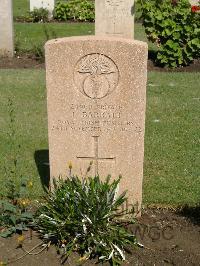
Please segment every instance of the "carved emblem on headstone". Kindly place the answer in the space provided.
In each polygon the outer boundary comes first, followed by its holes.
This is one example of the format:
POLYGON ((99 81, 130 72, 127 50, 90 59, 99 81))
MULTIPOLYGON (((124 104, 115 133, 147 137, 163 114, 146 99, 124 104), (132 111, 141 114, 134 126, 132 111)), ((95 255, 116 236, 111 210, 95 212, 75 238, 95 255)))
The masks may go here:
POLYGON ((96 54, 90 54, 83 57, 78 61, 75 67, 74 74, 74 80, 77 87, 84 95, 90 98, 95 99, 99 99, 105 97, 111 93, 116 87, 118 83, 119 77, 119 71, 116 65, 113 60, 106 56, 102 54, 94 53, 96 54))

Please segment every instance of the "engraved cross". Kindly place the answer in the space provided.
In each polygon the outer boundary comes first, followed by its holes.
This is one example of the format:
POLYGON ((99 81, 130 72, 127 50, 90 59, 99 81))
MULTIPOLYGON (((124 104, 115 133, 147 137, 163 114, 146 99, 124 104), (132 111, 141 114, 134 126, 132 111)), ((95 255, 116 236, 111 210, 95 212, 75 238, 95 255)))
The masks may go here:
POLYGON ((92 136, 94 139, 94 156, 77 156, 78 159, 90 160, 94 161, 95 169, 95 175, 98 175, 98 169, 99 171, 98 167, 99 161, 104 161, 106 160, 111 161, 116 159, 116 157, 99 157, 99 136, 92 136))

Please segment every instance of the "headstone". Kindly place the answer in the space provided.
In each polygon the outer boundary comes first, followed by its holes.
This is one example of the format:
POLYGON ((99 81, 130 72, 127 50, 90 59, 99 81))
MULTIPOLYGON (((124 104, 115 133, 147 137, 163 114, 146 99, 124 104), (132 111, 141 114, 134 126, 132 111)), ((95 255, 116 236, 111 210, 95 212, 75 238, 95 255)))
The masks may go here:
POLYGON ((84 37, 74 37, 52 40, 46 43, 46 59, 48 115, 49 148, 51 177, 65 176, 69 174, 67 163, 71 160, 73 174, 83 176, 90 163, 93 162, 89 175, 93 176, 99 174, 101 178, 105 178, 109 173, 114 178, 122 175, 119 191, 128 190, 129 200, 128 205, 135 204, 141 205, 142 191, 144 145, 145 111, 147 68, 147 47, 146 43, 129 39, 88 36, 84 37))
POLYGON ((30 10, 33 11, 35 7, 36 8, 38 9, 41 8, 46 8, 49 12, 49 16, 52 17, 55 4, 55 0, 30 0, 30 10))
POLYGON ((14 54, 13 33, 13 19, 12 4, 12 0, 0 0, 0 56, 7 56, 12 57, 14 54))
POLYGON ((134 36, 134 0, 96 0, 95 3, 95 35, 100 36, 104 36, 106 35, 118 37, 133 38, 134 36))

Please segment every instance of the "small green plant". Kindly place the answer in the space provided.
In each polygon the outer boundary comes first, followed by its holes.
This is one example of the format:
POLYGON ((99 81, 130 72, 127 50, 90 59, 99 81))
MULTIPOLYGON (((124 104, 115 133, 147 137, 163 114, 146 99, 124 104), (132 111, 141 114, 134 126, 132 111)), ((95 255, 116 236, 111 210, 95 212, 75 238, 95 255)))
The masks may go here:
POLYGON ((1 229, 0 236, 5 238, 10 236, 14 233, 17 233, 22 234, 23 231, 28 230, 29 227, 30 229, 31 224, 33 221, 33 217, 32 213, 28 211, 28 207, 30 203, 31 202, 27 199, 18 199, 15 205, 14 203, 7 200, 0 200, 0 227, 1 229))
POLYGON ((200 14, 196 13, 191 10, 191 6, 188 0, 138 0, 141 7, 143 22, 148 39, 152 42, 156 43, 158 47, 158 51, 157 55, 156 62, 160 65, 168 67, 174 67, 187 65, 195 59, 200 57, 200 14))
POLYGON ((87 21, 91 22, 94 21, 95 17, 94 5, 94 1, 88 0, 70 0, 65 3, 63 2, 58 2, 55 7, 54 12, 54 18, 58 20, 66 20, 83 21, 87 21))
POLYGON ((20 176, 18 179, 19 172, 20 150, 21 146, 16 143, 15 116, 13 101, 10 98, 8 101, 9 125, 9 129, 8 136, 9 142, 8 142, 10 154, 8 157, 9 160, 4 165, 5 175, 4 180, 5 178, 6 195, 1 196, 0 203, 0 236, 7 237, 11 235, 16 232, 20 233, 24 230, 27 230, 27 227, 33 219, 32 214, 28 210, 30 204, 29 195, 29 188, 31 189, 33 185, 32 181, 20 174, 20 176), (17 180, 20 179, 20 183, 17 182, 17 180))
POLYGON ((29 12, 30 17, 32 20, 32 22, 48 22, 49 20, 49 11, 45 8, 34 8, 34 10, 29 12))
POLYGON ((69 255, 74 251, 78 252, 81 256, 78 262, 83 262, 92 258, 98 258, 99 263, 109 261, 111 265, 120 265, 125 258, 125 249, 127 245, 133 248, 136 244, 136 239, 123 225, 123 219, 125 214, 133 215, 133 210, 124 210, 122 207, 126 200, 125 192, 119 196, 116 196, 120 180, 120 178, 110 183, 110 176, 108 176, 105 182, 101 181, 98 175, 93 178, 85 178, 81 179, 73 176, 64 180, 60 178, 58 181, 54 181, 54 187, 52 192, 48 192, 44 202, 37 212, 36 225, 44 240, 49 243, 53 243, 57 246, 61 253, 64 261, 66 261, 69 255))
POLYGON ((41 25, 43 26, 43 30, 45 38, 45 41, 41 43, 34 43, 32 46, 31 53, 33 53, 36 59, 42 62, 44 61, 45 55, 44 46, 45 42, 49 41, 48 40, 57 38, 57 36, 56 32, 52 29, 48 27, 48 29, 45 24, 41 25))
POLYGON ((35 43, 37 44, 33 44, 31 51, 31 53, 33 53, 36 59, 42 62, 44 61, 45 53, 44 49, 44 45, 40 43, 35 43))

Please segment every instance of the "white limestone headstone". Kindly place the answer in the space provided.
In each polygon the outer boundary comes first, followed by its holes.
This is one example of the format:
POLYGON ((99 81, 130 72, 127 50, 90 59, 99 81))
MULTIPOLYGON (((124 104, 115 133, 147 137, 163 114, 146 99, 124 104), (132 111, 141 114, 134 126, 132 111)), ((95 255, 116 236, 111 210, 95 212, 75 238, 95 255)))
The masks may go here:
POLYGON ((134 35, 134 0, 95 0, 95 35, 102 36, 106 36, 104 35, 111 36, 129 38, 133 39, 134 35))
POLYGON ((53 12, 55 5, 55 0, 30 0, 30 11, 33 11, 35 7, 36 8, 38 9, 41 8, 46 8, 49 12, 49 16, 52 17, 53 12))
POLYGON ((61 176, 65 177, 69 174, 68 161, 72 162, 72 171, 74 175, 83 176, 91 161, 93 163, 89 175, 94 176, 98 174, 103 179, 110 173, 113 179, 122 174, 122 178, 119 188, 119 193, 128 190, 128 206, 135 205, 140 211, 142 196, 143 162, 144 152, 145 109, 146 95, 147 65, 148 48, 146 43, 125 38, 90 36, 57 39, 49 41, 45 46, 46 54, 47 95, 48 109, 49 153, 51 178, 61 176))
POLYGON ((13 57, 14 53, 13 33, 13 17, 12 4, 12 0, 0 0, 0 56, 6 56, 13 57))

